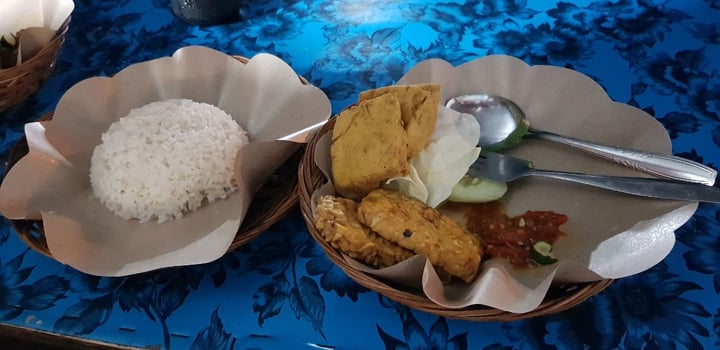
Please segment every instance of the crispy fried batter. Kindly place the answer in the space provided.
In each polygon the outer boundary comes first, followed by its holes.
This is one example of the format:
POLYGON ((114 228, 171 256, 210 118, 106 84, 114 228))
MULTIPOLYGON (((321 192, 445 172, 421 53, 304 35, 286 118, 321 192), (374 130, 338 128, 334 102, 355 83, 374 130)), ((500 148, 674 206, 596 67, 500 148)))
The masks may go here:
POLYGON ((358 211, 358 219, 367 226, 384 238, 418 254, 426 255, 433 265, 446 271, 452 275, 470 283, 476 278, 479 268, 482 255, 482 250, 479 239, 454 221, 416 199, 405 197, 400 192, 381 189, 370 192, 361 202, 358 211))
POLYGON ((396 96, 389 94, 362 102, 341 112, 338 116, 334 125, 331 148, 332 168, 332 173, 335 189, 341 196, 358 200, 372 190, 378 188, 382 182, 390 178, 408 173, 409 167, 407 152, 407 136, 402 126, 400 105, 396 96))
POLYGON ((380 268, 393 265, 414 255, 414 253, 384 239, 359 222, 357 218, 357 202, 347 199, 327 195, 319 198, 315 216, 316 227, 320 230, 324 238, 330 245, 351 257, 362 261, 372 266, 380 268))
POLYGON ((414 85, 403 85, 391 86, 360 92, 359 101, 363 101, 387 94, 395 94, 400 102, 402 114, 402 118, 408 139, 408 158, 411 158, 421 152, 426 146, 435 128, 437 117, 437 112, 440 96, 440 86, 437 84, 418 84, 414 85))

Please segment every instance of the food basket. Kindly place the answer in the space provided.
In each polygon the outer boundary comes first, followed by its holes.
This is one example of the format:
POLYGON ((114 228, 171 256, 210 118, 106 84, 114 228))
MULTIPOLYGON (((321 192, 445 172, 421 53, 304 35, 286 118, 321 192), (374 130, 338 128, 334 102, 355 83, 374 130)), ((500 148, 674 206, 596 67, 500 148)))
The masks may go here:
POLYGON ((485 306, 479 305, 458 309, 451 309, 443 307, 433 302, 424 295, 421 290, 412 290, 378 278, 352 267, 339 251, 329 245, 323 238, 314 224, 311 197, 313 192, 325 183, 324 175, 315 163, 314 154, 320 136, 332 131, 335 119, 331 119, 313 138, 308 144, 298 169, 300 206, 304 219, 307 224, 310 234, 321 247, 333 263, 340 267, 347 275, 361 285, 377 292, 395 301, 415 309, 437 315, 455 319, 461 319, 471 321, 510 321, 557 313, 575 306, 605 289, 613 282, 610 278, 587 283, 567 284, 557 284, 552 286, 542 303, 535 309, 526 313, 513 313, 485 306))
POLYGON ((33 57, 19 65, 9 68, 0 70, 0 112, 20 103, 37 91, 48 78, 54 70, 59 52, 65 41, 65 35, 69 26, 69 19, 59 28, 55 37, 33 57))
MULTIPOLYGON (((227 252, 232 251, 254 239, 282 218, 288 210, 292 209, 297 203, 299 198, 298 191, 297 168, 304 152, 304 147, 300 147, 270 178, 257 192, 239 229, 227 252)), ((47 256, 52 257, 47 245, 41 220, 10 220, 13 226, 22 240, 33 249, 47 256)), ((11 150, 7 161, 6 172, 28 152, 28 146, 24 135, 11 150)), ((247 63, 249 59, 239 56, 232 56, 242 63, 247 63)), ((54 113, 48 113, 40 118, 40 120, 50 120, 54 113)), ((308 84, 304 78, 299 77, 303 84, 308 84)))

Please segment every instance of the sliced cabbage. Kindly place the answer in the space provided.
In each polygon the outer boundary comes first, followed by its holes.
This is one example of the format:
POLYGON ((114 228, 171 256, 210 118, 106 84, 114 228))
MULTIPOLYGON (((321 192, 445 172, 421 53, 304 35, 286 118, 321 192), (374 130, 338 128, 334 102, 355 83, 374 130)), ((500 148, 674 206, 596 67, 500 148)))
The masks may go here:
POLYGON ((480 135, 480 128, 478 123, 472 115, 462 113, 443 107, 439 107, 436 127, 426 148, 410 160, 410 172, 408 176, 389 179, 384 187, 396 189, 405 195, 416 198, 431 207, 436 207, 445 201, 450 195, 454 186, 463 178, 469 167, 478 157, 480 150, 476 145, 480 135))
POLYGON ((409 175, 404 177, 397 177, 389 179, 382 187, 396 190, 407 196, 415 198, 425 202, 428 197, 428 190, 424 182, 420 177, 415 167, 411 165, 409 175))

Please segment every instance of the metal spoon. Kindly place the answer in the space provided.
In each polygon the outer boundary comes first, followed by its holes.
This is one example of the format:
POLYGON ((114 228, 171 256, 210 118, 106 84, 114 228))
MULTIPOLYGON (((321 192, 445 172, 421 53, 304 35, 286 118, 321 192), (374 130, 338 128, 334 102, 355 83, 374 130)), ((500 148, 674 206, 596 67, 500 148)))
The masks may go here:
POLYGON ((488 150, 497 151, 505 150, 518 145, 524 136, 557 142, 580 149, 601 157, 650 174, 671 179, 704 184, 710 186, 714 185, 717 174, 716 170, 699 163, 676 156, 658 154, 610 146, 596 144, 532 128, 529 121, 520 107, 512 101, 503 97, 485 94, 472 94, 452 98, 446 103, 446 107, 475 116, 480 124, 482 132, 478 145, 488 150))

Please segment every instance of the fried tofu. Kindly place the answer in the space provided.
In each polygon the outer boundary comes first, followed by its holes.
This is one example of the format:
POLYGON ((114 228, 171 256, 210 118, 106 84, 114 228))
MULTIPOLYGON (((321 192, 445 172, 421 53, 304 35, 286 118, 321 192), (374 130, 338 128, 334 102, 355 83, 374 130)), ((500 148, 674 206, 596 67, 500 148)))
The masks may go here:
POLYGON ((390 178, 407 174, 409 170, 409 166, 407 154, 407 136, 402 124, 400 103, 395 95, 388 94, 361 102, 356 105, 346 109, 337 116, 333 130, 331 147, 332 175, 336 192, 344 197, 358 200, 374 189, 379 188, 380 184, 390 178))
POLYGON ((405 197, 400 192, 382 189, 378 189, 371 192, 361 200, 358 210, 358 220, 384 238, 418 254, 426 255, 435 267, 443 270, 453 276, 470 283, 477 277, 482 256, 482 248, 478 238, 450 218, 427 206, 417 199, 405 197))
POLYGON ((358 221, 357 216, 358 203, 352 200, 327 195, 319 198, 315 216, 315 223, 326 241, 333 247, 351 257, 364 262, 369 265, 380 268, 390 266, 402 261, 414 255, 414 253, 382 238, 358 221))
POLYGON ((411 158, 421 152, 427 145, 436 125, 437 117, 437 112, 440 96, 440 86, 437 84, 419 84, 415 85, 404 85, 390 86, 362 92, 359 97, 359 101, 363 101, 387 94, 395 94, 400 102, 402 120, 408 139, 408 158, 411 158))

